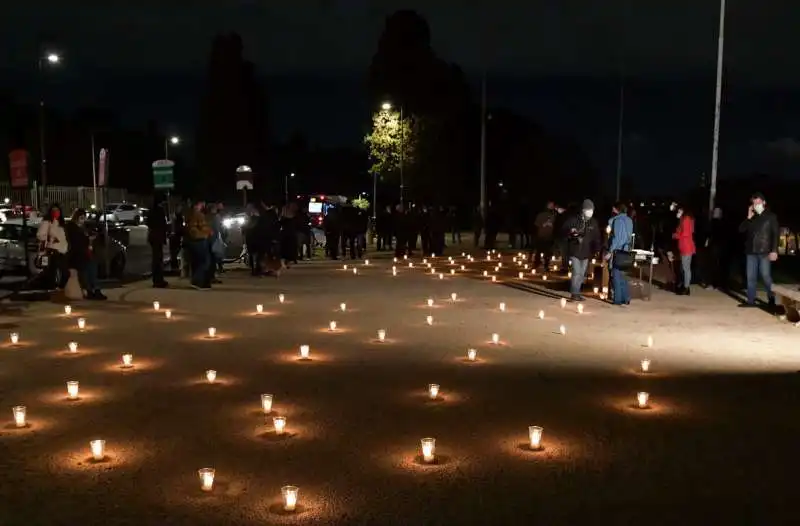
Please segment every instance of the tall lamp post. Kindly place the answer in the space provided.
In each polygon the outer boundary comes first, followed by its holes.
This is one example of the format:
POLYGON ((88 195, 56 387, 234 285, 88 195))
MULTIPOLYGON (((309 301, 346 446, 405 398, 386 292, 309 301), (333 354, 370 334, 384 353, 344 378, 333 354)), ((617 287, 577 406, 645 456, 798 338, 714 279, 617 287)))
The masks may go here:
POLYGON ((712 217, 715 203, 717 183, 719 140, 721 109, 724 55, 724 33, 726 9, 726 0, 720 0, 719 25, 717 53, 716 83, 715 98, 715 111, 713 135, 712 158, 712 162, 710 182, 709 203, 708 218, 712 217))
POLYGON ((289 204, 289 178, 294 178, 296 173, 292 172, 290 173, 285 175, 284 187, 285 199, 285 204, 289 204))
MULTIPOLYGON (((403 106, 400 104, 399 113, 399 120, 398 124, 401 132, 400 141, 400 158, 399 162, 400 180, 400 203, 404 205, 404 138, 403 111, 403 106)), ((393 107, 392 103, 387 101, 382 104, 381 107, 383 111, 390 111, 393 107)))
POLYGON ((164 159, 169 161, 169 146, 171 145, 175 146, 180 144, 180 138, 174 135, 165 139, 164 148, 164 159))
POLYGON ((46 158, 45 135, 45 108, 43 82, 42 77, 46 66, 53 66, 58 64, 62 61, 60 55, 56 53, 47 53, 38 57, 38 67, 40 90, 39 116, 40 152, 41 171, 40 172, 41 186, 46 189, 47 183, 46 158))

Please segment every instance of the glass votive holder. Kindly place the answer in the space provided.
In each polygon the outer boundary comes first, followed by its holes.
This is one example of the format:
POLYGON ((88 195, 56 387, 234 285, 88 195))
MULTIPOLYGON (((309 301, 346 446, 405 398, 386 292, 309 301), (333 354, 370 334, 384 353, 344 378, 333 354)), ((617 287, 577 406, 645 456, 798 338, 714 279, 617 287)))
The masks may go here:
POLYGON ((545 317, 545 312, 542 310, 540 310, 538 314, 538 318, 541 320, 543 320, 545 317))
POLYGON ((543 428, 539 426, 529 426, 529 443, 531 450, 537 451, 542 449, 542 443, 543 428))
POLYGON ((432 463, 435 459, 435 438, 422 438, 421 441, 421 449, 422 453, 423 461, 427 463, 432 463))
POLYGON ((159 311, 160 309, 160 302, 158 301, 153 301, 153 308, 155 311, 159 311))
POLYGON ((172 315, 172 311, 170 310, 166 310, 164 314, 166 319, 171 319, 172 315))
POLYGON ((506 312, 506 306, 505 302, 500 302, 499 305, 499 310, 502 312, 506 312))
POLYGON ((492 282, 496 282, 497 281, 497 277, 494 275, 492 275, 492 282))
POLYGON ((561 308, 565 308, 567 304, 567 302, 566 298, 561 298, 560 300, 560 304, 561 308))
POLYGON ((209 327, 208 330, 208 337, 210 338, 214 338, 216 337, 217 329, 214 327, 209 327))
POLYGON ((286 417, 281 416, 277 416, 273 418, 273 424, 276 435, 281 435, 284 433, 286 424, 286 417))
POLYGON ((86 326, 86 322, 85 318, 79 318, 77 321, 77 325, 79 329, 80 330, 84 330, 86 326))
POLYGON ((71 305, 65 305, 64 308, 64 314, 68 316, 71 315, 72 311, 72 309, 71 305))
POLYGON ((268 414, 272 411, 273 399, 273 394, 261 394, 261 403, 264 414, 268 414))
POLYGON ((336 331, 337 327, 337 322, 335 321, 330 321, 329 324, 329 331, 333 332, 336 331))
POLYGON ((10 334, 10 340, 11 344, 15 345, 19 343, 19 334, 15 332, 11 333, 10 334))
POLYGON ((559 331, 561 335, 566 335, 566 329, 565 325, 561 324, 559 328, 559 331))
POLYGON ((283 304, 285 301, 285 296, 283 293, 279 293, 281 294, 278 294, 278 299, 279 303, 283 304))
POLYGON ((475 361, 477 357, 477 350, 473 348, 469 348, 467 352, 467 357, 468 361, 475 361))
POLYGON ((198 474, 201 482, 201 490, 208 492, 212 491, 215 475, 215 469, 211 468, 203 468, 198 470, 198 474))
POLYGON ((645 359, 641 360, 641 372, 644 373, 648 373, 650 370, 651 361, 648 359, 645 359))
POLYGON ((79 381, 66 381, 67 389, 67 393, 68 399, 73 400, 78 399, 79 395, 79 381))
POLYGON ((427 301, 427 305, 428 307, 432 307, 434 304, 434 300, 432 298, 428 298, 427 301))
POLYGON ((26 426, 26 406, 15 406, 12 408, 12 412, 14 420, 14 423, 17 428, 21 428, 26 426))
POLYGON ((216 381, 217 375, 217 371, 215 370, 207 370, 205 373, 206 378, 208 383, 213 383, 216 381))
POLYGON ((433 323, 433 316, 429 315, 427 316, 426 317, 426 321, 427 325, 431 326, 433 323))
POLYGON ((257 304, 256 307, 256 313, 258 314, 262 314, 263 312, 263 304, 257 304))
POLYGON ((386 337, 386 331, 385 329, 381 329, 377 331, 377 334, 379 342, 384 342, 386 337))
POLYGON ((576 308, 578 313, 578 314, 582 314, 584 311, 584 306, 582 303, 578 303, 576 308))
POLYGON ((73 341, 68 343, 68 349, 70 353, 76 353, 78 350, 78 343, 73 341))
POLYGON ((288 485, 281 488, 281 492, 283 500, 283 507, 284 511, 291 512, 295 511, 297 503, 299 490, 297 486, 288 485))
POLYGON ((433 384, 429 384, 428 389, 429 397, 433 400, 437 399, 440 389, 440 388, 439 384, 435 384, 431 383, 433 384))
POLYGON ((122 367, 125 368, 129 368, 133 367, 133 355, 129 353, 127 353, 122 355, 122 367))
POLYGON ((637 400, 638 408, 645 409, 649 407, 649 393, 645 392, 637 392, 637 400))
POLYGON ((310 349, 309 345, 300 345, 300 357, 303 359, 308 359, 310 354, 310 349))
POLYGON ((97 439, 90 441, 90 447, 93 461, 100 461, 104 460, 106 456, 105 451, 106 441, 101 439, 97 439))
POLYGON ((346 303, 342 302, 339 307, 341 312, 346 312, 346 308, 347 309, 346 303))
POLYGON ((456 302, 457 300, 457 293, 453 292, 450 296, 452 302, 456 302))
POLYGON ((498 345, 500 342, 500 338, 498 333, 493 333, 491 336, 491 340, 493 344, 498 345))

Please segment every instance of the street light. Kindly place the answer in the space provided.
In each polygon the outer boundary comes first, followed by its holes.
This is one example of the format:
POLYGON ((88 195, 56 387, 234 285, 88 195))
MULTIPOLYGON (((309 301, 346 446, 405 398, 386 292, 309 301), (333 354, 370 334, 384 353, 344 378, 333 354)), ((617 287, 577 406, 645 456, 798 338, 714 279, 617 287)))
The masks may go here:
POLYGON ((288 185, 290 176, 292 178, 294 178, 296 173, 292 172, 286 175, 285 176, 284 186, 285 196, 285 204, 288 204, 289 200, 289 192, 288 185))
POLYGON ((169 160, 169 145, 178 145, 180 142, 180 138, 177 136, 171 136, 165 139, 165 160, 169 160))
POLYGON ((40 139, 41 186, 45 189, 47 185, 46 162, 45 135, 45 109, 43 82, 41 76, 43 73, 45 64, 52 65, 56 65, 60 63, 61 59, 60 55, 51 52, 43 55, 40 55, 38 59, 38 71, 40 75, 39 79, 40 99, 39 125, 40 139))
MULTIPOLYGON (((404 205, 404 137, 403 114, 403 108, 400 104, 399 113, 399 124, 401 133, 400 142, 400 161, 399 165, 400 173, 400 203, 404 205)), ((393 103, 386 101, 382 103, 381 107, 383 111, 390 111, 393 107, 393 103)), ((376 188, 376 183, 373 184, 376 188)))

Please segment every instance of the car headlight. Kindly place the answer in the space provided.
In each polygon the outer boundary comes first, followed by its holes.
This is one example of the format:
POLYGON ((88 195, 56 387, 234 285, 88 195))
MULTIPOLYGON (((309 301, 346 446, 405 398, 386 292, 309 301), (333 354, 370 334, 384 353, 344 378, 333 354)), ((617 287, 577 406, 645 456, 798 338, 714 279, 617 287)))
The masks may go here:
POLYGON ((233 227, 234 220, 230 218, 225 218, 222 223, 224 228, 231 228, 232 225, 233 227))

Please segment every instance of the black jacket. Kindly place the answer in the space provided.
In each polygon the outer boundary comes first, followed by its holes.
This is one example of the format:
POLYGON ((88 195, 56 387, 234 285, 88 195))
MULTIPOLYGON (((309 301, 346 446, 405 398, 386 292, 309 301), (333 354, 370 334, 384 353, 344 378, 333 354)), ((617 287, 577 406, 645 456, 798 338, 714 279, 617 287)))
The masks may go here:
POLYGON ((599 227, 597 221, 593 218, 585 219, 582 213, 578 213, 565 221, 562 232, 566 237, 568 244, 568 252, 570 257, 575 257, 582 260, 589 259, 601 249, 601 237, 599 227), (575 230, 574 234, 571 229, 575 230))
POLYGON ((779 229, 778 221, 775 214, 768 210, 766 210, 760 214, 754 214, 753 217, 742 222, 739 229, 745 235, 745 254, 764 255, 778 251, 779 229))
POLYGON ((66 224, 65 229, 69 250, 67 255, 69 267, 78 270, 83 269, 92 258, 91 241, 84 228, 72 221, 66 224))

